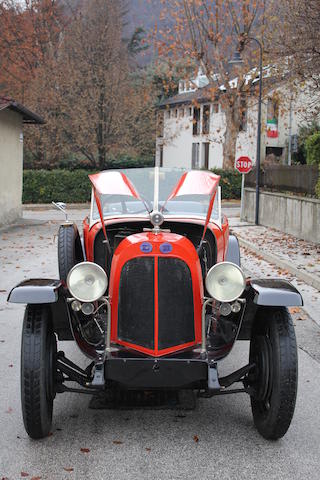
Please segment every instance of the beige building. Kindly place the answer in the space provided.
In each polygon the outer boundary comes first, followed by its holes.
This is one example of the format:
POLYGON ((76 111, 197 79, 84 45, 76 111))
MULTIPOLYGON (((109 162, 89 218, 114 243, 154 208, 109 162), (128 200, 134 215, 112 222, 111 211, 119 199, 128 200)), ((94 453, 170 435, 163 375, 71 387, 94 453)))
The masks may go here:
POLYGON ((14 222, 21 215, 22 205, 22 190, 23 168, 23 126, 26 124, 43 124, 44 121, 41 117, 30 111, 22 105, 10 99, 0 97, 0 226, 14 222))

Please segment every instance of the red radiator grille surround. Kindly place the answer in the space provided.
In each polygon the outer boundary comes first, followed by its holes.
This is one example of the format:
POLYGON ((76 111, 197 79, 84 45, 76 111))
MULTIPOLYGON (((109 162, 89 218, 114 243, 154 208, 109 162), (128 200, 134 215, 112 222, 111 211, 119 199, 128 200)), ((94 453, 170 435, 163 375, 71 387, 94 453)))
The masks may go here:
POLYGON ((115 252, 112 263, 109 292, 111 304, 111 342, 116 343, 146 354, 157 357, 169 354, 201 343, 201 316, 203 292, 203 284, 200 263, 197 253, 192 243, 186 238, 176 234, 163 232, 156 234, 149 232, 132 235, 123 240, 115 252), (154 349, 151 349, 118 339, 118 315, 119 293, 120 280, 122 269, 127 262, 138 257, 150 257, 154 257, 154 349), (191 274, 192 284, 194 315, 194 332, 195 336, 194 341, 173 346, 169 348, 159 349, 158 344, 159 321, 158 314, 158 260, 160 257, 167 258, 176 258, 184 262, 189 268, 191 274), (140 247, 143 242, 149 242, 152 246, 152 251, 149 253, 143 253, 140 247), (164 243, 169 243, 172 247, 172 252, 163 254, 160 250, 160 246, 164 243))

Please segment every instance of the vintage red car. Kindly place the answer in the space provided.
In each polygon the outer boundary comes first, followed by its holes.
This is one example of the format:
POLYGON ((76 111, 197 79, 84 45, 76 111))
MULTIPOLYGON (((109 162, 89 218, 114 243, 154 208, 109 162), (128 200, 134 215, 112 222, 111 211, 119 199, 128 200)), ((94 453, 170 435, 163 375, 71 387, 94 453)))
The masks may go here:
MULTIPOLYGON (((229 233, 228 219, 221 213, 220 177, 208 171, 189 171, 156 167, 150 169, 112 170, 90 175, 92 186, 91 211, 83 223, 83 239, 79 234, 77 226, 66 219, 59 229, 58 242, 58 256, 60 279, 33 279, 22 282, 9 293, 8 302, 27 303, 22 334, 21 381, 23 418, 26 430, 32 438, 42 438, 50 433, 54 397, 60 392, 78 392, 101 396, 111 392, 175 392, 179 395, 189 391, 204 397, 242 392, 250 395, 254 422, 260 434, 269 439, 281 438, 288 429, 294 412, 297 386, 297 350, 293 324, 287 306, 302 306, 302 296, 289 282, 277 279, 247 279, 240 266, 240 253, 237 238, 229 233), (236 340, 250 340, 250 352, 247 364, 226 376, 219 375, 219 362, 229 354, 236 340), (57 352, 57 340, 74 340, 90 363, 84 370, 68 359, 63 352, 57 352)), ((57 204, 64 211, 65 205, 57 204)))

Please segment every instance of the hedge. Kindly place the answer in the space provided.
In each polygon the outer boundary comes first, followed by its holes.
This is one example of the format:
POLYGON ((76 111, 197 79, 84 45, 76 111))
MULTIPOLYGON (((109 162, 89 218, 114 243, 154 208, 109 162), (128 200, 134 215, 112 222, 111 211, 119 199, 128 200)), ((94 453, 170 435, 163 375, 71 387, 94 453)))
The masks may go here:
MULTIPOLYGON (((71 170, 59 169, 57 170, 25 170, 23 174, 23 203, 50 203, 53 201, 61 201, 67 203, 84 203, 90 201, 91 189, 88 174, 93 173, 86 170, 71 170)), ((238 199, 241 195, 241 175, 233 171, 215 170, 213 171, 221 176, 222 199, 238 199)))
POLYGON ((320 132, 317 132, 307 138, 305 144, 307 156, 307 164, 312 165, 317 165, 317 163, 320 167, 320 132))
POLYGON ((213 169, 212 171, 217 174, 221 176, 220 184, 222 191, 222 199, 228 200, 231 199, 241 199, 241 191, 242 175, 234 170, 213 169))

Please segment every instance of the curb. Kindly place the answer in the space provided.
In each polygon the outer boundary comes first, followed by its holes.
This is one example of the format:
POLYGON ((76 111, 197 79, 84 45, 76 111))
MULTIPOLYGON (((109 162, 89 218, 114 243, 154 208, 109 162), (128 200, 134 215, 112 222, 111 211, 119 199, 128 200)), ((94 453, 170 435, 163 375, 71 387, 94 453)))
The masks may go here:
MULTIPOLYGON (((22 210, 33 210, 37 211, 44 210, 56 210, 56 208, 50 203, 46 204, 23 204, 22 206, 22 210)), ((85 209, 90 208, 90 202, 88 203, 83 203, 67 204, 67 209, 85 209)))
POLYGON ((315 276, 304 271, 299 270, 286 261, 273 254, 266 251, 260 248, 255 247, 249 242, 237 236, 240 246, 244 247, 260 256, 265 260, 277 266, 286 270, 299 279, 303 281, 309 285, 320 291, 320 278, 315 277, 315 276))

